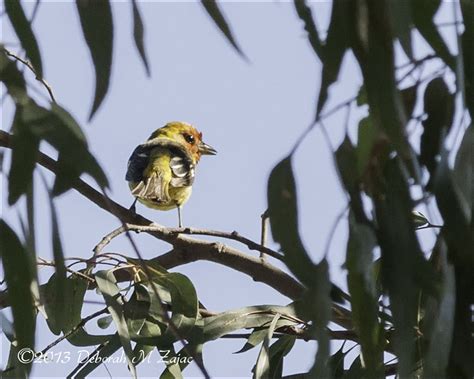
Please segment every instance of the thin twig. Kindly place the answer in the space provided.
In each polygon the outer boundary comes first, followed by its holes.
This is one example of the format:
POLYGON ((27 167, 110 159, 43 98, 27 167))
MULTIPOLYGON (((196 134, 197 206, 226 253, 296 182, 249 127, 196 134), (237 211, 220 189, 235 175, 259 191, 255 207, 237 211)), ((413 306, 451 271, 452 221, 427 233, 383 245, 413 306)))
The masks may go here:
MULTIPOLYGON (((261 218, 261 235, 260 246, 265 248, 266 244, 267 234, 267 229, 269 216, 268 215, 268 208, 266 211, 262 213, 261 218)), ((260 257, 261 259, 265 259, 265 253, 261 251, 260 257)))
POLYGON ((3 49, 8 56, 18 61, 27 67, 35 76, 36 80, 43 84, 43 85, 46 89, 53 103, 57 103, 53 93, 51 86, 47 83, 45 79, 38 75, 37 71, 29 61, 22 58, 11 52, 3 47, 3 49))
MULTIPOLYGON (((87 275, 83 273, 73 270, 68 267, 66 267, 66 270, 71 273, 89 281, 90 282, 95 283, 95 280, 87 275)), ((55 267, 55 263, 51 261, 47 261, 39 257, 40 258, 37 258, 42 260, 36 263, 39 265, 42 266, 48 266, 55 267)))
POLYGON ((38 357, 44 356, 45 353, 65 339, 66 339, 73 335, 89 321, 103 314, 108 313, 108 312, 107 308, 104 308, 100 310, 95 312, 81 320, 81 322, 75 326, 68 332, 51 343, 41 351, 34 354, 38 357))

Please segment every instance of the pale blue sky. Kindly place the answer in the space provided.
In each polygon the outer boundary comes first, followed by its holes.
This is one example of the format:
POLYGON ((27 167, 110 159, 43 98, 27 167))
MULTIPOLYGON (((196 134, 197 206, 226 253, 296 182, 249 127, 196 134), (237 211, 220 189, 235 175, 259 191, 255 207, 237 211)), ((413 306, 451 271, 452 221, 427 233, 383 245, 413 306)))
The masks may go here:
MULTIPOLYGON (((124 179, 127 160, 134 147, 145 140, 152 131, 171 120, 189 121, 202 131, 206 142, 218 150, 218 156, 203 158, 198 167, 193 194, 183 212, 185 225, 228 231, 234 230, 255 240, 259 239, 260 214, 266 209, 266 185, 270 169, 286 155, 313 118, 321 67, 307 41, 302 24, 297 17, 292 4, 284 2, 224 3, 222 7, 240 45, 251 62, 245 62, 235 53, 198 3, 145 2, 140 4, 146 30, 146 45, 152 72, 151 79, 147 78, 133 43, 130 3, 113 3, 115 47, 110 90, 101 108, 91 123, 87 123, 94 86, 93 67, 81 33, 75 7, 71 2, 42 2, 34 27, 41 49, 45 77, 52 87, 58 102, 70 111, 83 127, 92 150, 106 172, 111 184, 111 197, 127 207, 133 200, 124 179)), ((300 206, 300 229, 306 246, 314 260, 319 260, 324 251, 328 234, 337 215, 345 205, 345 197, 338 182, 331 154, 319 130, 315 130, 305 140, 296 154, 295 164, 300 206)), ((198 262, 176 269, 190 277, 196 287, 201 301, 210 309, 219 311, 257 304, 287 304, 289 299, 237 272, 212 263, 198 262)), ((94 246, 105 234, 118 226, 117 220, 71 190, 56 200, 66 256, 89 257, 94 246)), ((227 340, 205 344, 204 358, 211 376, 249 376, 258 354, 258 349, 232 356, 246 341, 227 340)), ((354 95, 361 82, 359 71, 351 57, 346 55, 340 84, 331 89, 328 108, 354 95)), ((49 211, 41 181, 37 181, 37 231, 39 256, 51 258, 49 211)), ((347 234, 344 221, 337 230, 330 249, 331 280, 345 288, 345 274, 341 267, 344 261, 347 234)), ((305 371, 311 366, 316 343, 299 342, 285 361, 285 374, 305 371)), ((144 256, 148 258, 167 251, 168 246, 144 235, 135 237, 144 256)), ((136 211, 157 222, 171 227, 177 224, 176 211, 158 212, 139 205, 136 211)), ((326 121, 333 145, 337 146, 344 133, 345 112, 340 112, 326 121)), ((320 30, 326 30, 331 7, 330 1, 311 3, 320 30)), ((38 327, 37 346, 40 350, 54 339, 41 320, 38 327)), ((111 249, 133 256, 132 249, 123 237, 111 243, 111 249)), ((2 112, 2 128, 8 130, 12 114, 12 104, 7 101, 2 112)), ((163 368, 144 364, 138 368, 139 374, 156 376, 163 368)), ((3 217, 17 226, 17 209, 8 209, 4 201, 3 217)), ((36 364, 32 375, 52 376, 51 366, 36 364)), ((113 376, 129 374, 125 365, 108 365, 113 376)), ((53 370, 59 377, 67 374, 74 366, 58 364, 53 370)), ((10 26, 2 23, 3 41, 13 40, 10 26)), ((352 110, 350 121, 353 125, 365 112, 352 110)), ((185 371, 186 376, 199 376, 198 368, 192 366, 185 371)), ((8 355, 7 344, 2 336, 2 360, 8 355)), ((101 367, 95 371, 95 376, 107 376, 105 369, 101 367)), ((43 94, 43 90, 29 75, 29 81, 43 94)), ((71 349, 66 342, 54 350, 71 349)), ((451 7, 445 7, 443 15, 451 16, 451 7)), ((44 271, 43 280, 47 279, 50 271, 44 271)), ((24 6, 31 10, 31 1, 24 6)))

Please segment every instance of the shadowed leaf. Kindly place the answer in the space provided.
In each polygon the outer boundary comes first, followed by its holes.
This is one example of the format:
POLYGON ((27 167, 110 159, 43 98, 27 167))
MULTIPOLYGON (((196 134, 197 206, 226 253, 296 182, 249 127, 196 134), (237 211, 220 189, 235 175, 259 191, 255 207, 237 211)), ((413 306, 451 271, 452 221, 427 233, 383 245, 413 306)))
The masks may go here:
POLYGON ((103 101, 108 91, 111 73, 113 50, 113 22, 110 4, 108 0, 95 1, 91 0, 76 0, 76 4, 79 16, 84 37, 90 51, 95 71, 96 83, 94 100, 89 118, 90 121, 103 101))
POLYGON ((466 130, 459 149, 456 156, 453 173, 455 182, 460 191, 460 196, 462 196, 467 204, 468 209, 471 209, 471 214, 470 221, 473 225, 474 215, 474 125, 470 125, 466 130))
POLYGON ((349 217, 349 238, 347 246, 347 252, 346 265, 348 272, 348 277, 347 277, 349 292, 351 296, 351 304, 354 326, 360 339, 360 342, 365 365, 365 369, 367 377, 382 377, 384 373, 380 370, 383 366, 383 341, 382 332, 383 328, 378 321, 378 297, 375 279, 373 275, 373 250, 376 245, 376 238, 374 232, 369 226, 357 223, 352 212, 349 217))
POLYGON ((144 42, 144 27, 138 6, 137 2, 136 0, 132 0, 134 30, 133 33, 135 44, 139 53, 141 59, 145 67, 146 73, 149 77, 151 74, 146 52, 144 42))
POLYGON ((112 317, 117 328, 117 334, 118 332, 120 342, 126 354, 128 366, 133 377, 137 377, 135 365, 132 361, 133 353, 130 341, 130 335, 124 313, 123 301, 121 297, 120 290, 116 283, 116 280, 112 270, 107 271, 100 271, 95 274, 97 285, 102 294, 107 305, 108 310, 112 317))
POLYGON ((290 352, 293 347, 296 340, 295 336, 286 335, 282 335, 278 340, 269 347, 270 365, 269 373, 269 377, 276 379, 282 377, 284 357, 290 352))
POLYGON ((346 0, 335 0, 333 4, 330 24, 326 41, 322 49, 322 53, 320 57, 323 65, 321 84, 316 114, 317 119, 326 102, 330 85, 337 80, 344 55, 350 45, 349 36, 349 25, 352 20, 350 16, 350 2, 346 0))
POLYGON ((266 334, 254 368, 254 379, 268 378, 270 369, 270 357, 269 348, 270 342, 276 327, 278 321, 281 316, 278 312, 273 318, 272 322, 271 322, 266 334))
POLYGON ((299 236, 296 191, 294 178, 291 163, 291 157, 287 157, 274 167, 269 177, 267 194, 268 198, 268 211, 273 239, 282 246, 281 248, 284 253, 284 262, 300 281, 308 285, 314 281, 314 265, 307 253, 299 236))
POLYGON ((40 53, 37 41, 22 7, 20 0, 15 0, 13 1, 5 1, 4 4, 5 10, 20 42, 32 64, 38 76, 41 78, 43 70, 40 53))
POLYGON ((247 60, 247 58, 237 43, 227 22, 216 0, 201 0, 201 3, 208 14, 212 19, 216 25, 224 35, 230 44, 231 44, 241 57, 247 60))
POLYGON ((415 26, 423 37, 428 43, 439 57, 450 67, 453 72, 456 72, 455 67, 455 60, 448 48, 435 24, 433 19, 441 4, 441 0, 418 0, 411 2, 412 8, 413 21, 415 26))
MULTIPOLYGON (((0 253, 12 311, 15 334, 18 349, 27 348, 34 350, 35 332, 35 314, 32 294, 30 289, 34 276, 28 255, 26 250, 21 243, 16 234, 3 219, 0 222, 0 253)), ((31 367, 31 362, 23 364, 20 362, 24 370, 29 371, 31 367)))
POLYGON ((412 18, 411 1, 390 0, 389 4, 391 12, 390 13, 392 22, 394 29, 394 33, 408 58, 412 61, 414 60, 413 55, 411 32, 413 25, 412 18))
POLYGON ((17 108, 14 118, 12 128, 13 135, 12 140, 12 156, 9 174, 8 187, 8 201, 9 205, 15 204, 21 195, 26 194, 32 184, 34 170, 38 153, 39 144, 39 140, 32 132, 29 127, 22 119, 21 112, 21 108, 17 108))
POLYGON ((470 112, 471 118, 472 120, 474 117, 474 73, 472 68, 474 67, 474 49, 471 47, 474 46, 474 2, 470 0, 461 0, 460 3, 464 26, 464 31, 461 38, 462 50, 463 57, 465 96, 465 100, 470 112))
POLYGON ((304 24, 304 27, 308 34, 308 38, 311 45, 313 49, 317 56, 321 59, 323 52, 323 46, 321 41, 319 35, 312 13, 311 9, 305 0, 294 0, 294 5, 298 16, 304 24))

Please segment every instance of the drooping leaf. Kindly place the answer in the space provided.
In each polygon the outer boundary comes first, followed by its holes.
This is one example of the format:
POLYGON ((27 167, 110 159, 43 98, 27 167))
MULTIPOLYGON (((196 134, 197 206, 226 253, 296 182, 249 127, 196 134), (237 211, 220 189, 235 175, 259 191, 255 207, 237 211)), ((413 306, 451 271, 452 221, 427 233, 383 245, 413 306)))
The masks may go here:
POLYGON ((297 208, 296 188, 291 163, 291 157, 287 157, 275 166, 270 175, 268 182, 267 196, 268 198, 268 211, 273 239, 282 246, 281 248, 284 253, 284 259, 285 263, 298 279, 307 285, 311 284, 314 280, 314 265, 307 253, 299 236, 297 208))
POLYGON ((76 0, 76 4, 84 37, 89 49, 92 59, 94 65, 96 81, 94 100, 89 118, 90 121, 103 101, 108 91, 111 73, 113 50, 113 19, 110 4, 108 0, 95 1, 89 0, 76 0))
POLYGON ((257 379, 265 378, 269 377, 270 363, 270 357, 269 350, 270 342, 272 338, 278 321, 280 317, 280 313, 276 313, 268 329, 265 337, 260 351, 254 368, 254 378, 257 379))
POLYGON ((316 115, 317 120, 326 102, 330 85, 337 80, 344 55, 350 45, 349 36, 349 23, 353 21, 350 15, 350 2, 345 0, 335 0, 333 3, 331 18, 326 41, 322 50, 321 58, 323 66, 321 84, 317 106, 316 115))
POLYGON ((474 49, 471 48, 474 44, 474 3, 469 0, 461 0, 460 2, 462 15, 463 17, 464 31, 461 37, 461 43, 463 60, 464 76, 465 98, 466 104, 470 111, 471 119, 474 119, 474 74, 472 68, 474 65, 474 49))
POLYGON ((412 160, 413 152, 406 136, 405 127, 406 121, 402 107, 402 103, 395 77, 393 37, 390 25, 388 2, 384 1, 368 2, 366 10, 362 4, 358 4, 358 11, 360 15, 357 26, 354 30, 354 35, 352 47, 356 57, 361 67, 364 79, 364 86, 366 91, 370 114, 372 121, 377 129, 384 132, 389 138, 396 151, 406 160, 412 160), (365 17, 361 18, 365 13, 365 17))
POLYGON ((151 75, 150 67, 148 61, 144 43, 144 27, 143 23, 138 6, 137 2, 136 0, 132 0, 133 22, 134 26, 133 33, 135 44, 145 68, 147 76, 151 75))
POLYGON ((122 347, 120 338, 117 332, 114 335, 105 342, 104 341, 103 347, 94 354, 90 356, 87 356, 85 361, 81 362, 67 377, 70 378, 75 377, 80 378, 84 378, 97 368, 107 358, 111 356, 118 350, 122 347))
POLYGON ((245 55, 236 41, 234 37, 230 27, 221 10, 216 0, 201 0, 201 3, 208 14, 220 30, 224 35, 228 41, 242 58, 247 59, 245 55))
POLYGON ((271 378, 277 379, 282 377, 284 357, 290 352, 294 345, 297 336, 286 335, 282 335, 277 341, 272 344, 269 348, 270 361, 269 376, 271 378))
MULTIPOLYGON (((56 301, 56 315, 60 320, 64 320, 65 316, 68 315, 69 310, 64 305, 66 304, 67 274, 65 265, 63 248, 60 236, 58 218, 52 194, 47 187, 46 179, 44 181, 45 187, 47 188, 50 206, 51 218, 51 224, 52 242, 55 271, 54 289, 56 301)), ((64 321, 61 322, 64 326, 64 321)))
POLYGON ((112 317, 117 328, 117 332, 119 336, 121 344, 126 354, 128 366, 133 377, 137 377, 135 365, 132 360, 133 354, 130 341, 130 335, 124 312, 123 301, 121 298, 120 290, 116 283, 116 279, 112 270, 107 271, 100 271, 95 274, 97 285, 102 294, 107 305, 108 310, 112 317))
MULTIPOLYGON (((21 243, 16 234, 3 219, 0 222, 0 253, 12 311, 15 334, 18 349, 28 348, 34 351, 35 331, 35 316, 33 298, 30 288, 34 276, 28 255, 26 250, 21 243)), ((25 372, 29 372, 32 363, 19 363, 25 372)))
POLYGON ((27 56, 30 60, 39 78, 41 78, 43 70, 42 66, 41 57, 37 41, 30 24, 25 14, 20 1, 5 1, 4 3, 5 11, 22 46, 25 50, 27 56))
POLYGON ((72 188, 79 177, 83 173, 87 173, 103 188, 108 187, 108 181, 104 172, 94 157, 89 150, 86 139, 80 127, 71 115, 63 108, 53 103, 50 111, 38 105, 31 100, 24 107, 22 112, 23 122, 27 124, 32 132, 40 139, 44 140, 58 150, 59 154, 58 164, 55 182, 52 193, 56 196, 72 188))
POLYGON ((448 262, 447 251, 447 247, 443 239, 439 237, 433 253, 437 258, 438 263, 441 268, 442 276, 440 293, 438 297, 429 296, 426 302, 424 310, 424 315, 421 332, 427 345, 424 361, 424 373, 425 377, 447 377, 446 369, 448 364, 451 348, 456 297, 455 288, 455 274, 453 266, 448 262), (438 341, 443 341, 442 345, 438 341))
POLYGON ((339 379, 343 377, 344 373, 344 359, 346 355, 343 350, 345 345, 344 342, 341 346, 329 359, 328 365, 330 366, 332 374, 333 379, 339 379))
POLYGON ((442 139, 449 131, 453 120, 454 110, 454 98, 443 79, 444 78, 435 78, 427 85, 424 96, 424 108, 427 118, 422 122, 423 128, 423 133, 421 137, 420 148, 420 162, 427 167, 432 176, 436 166, 436 157, 439 153, 441 149, 442 139))
POLYGON ((12 138, 12 156, 9 174, 8 187, 9 194, 8 199, 9 206, 15 204, 22 194, 26 194, 32 183, 34 170, 38 153, 39 144, 39 140, 32 132, 27 124, 22 120, 21 113, 21 108, 17 108, 14 118, 12 128, 13 135, 12 138))
POLYGON ((415 358, 416 344, 415 327, 417 323, 417 316, 419 292, 422 288, 428 290, 428 285, 434 282, 434 277, 429 264, 425 261, 416 236, 412 216, 413 204, 409 194, 407 178, 403 175, 398 157, 389 160, 378 168, 381 175, 379 188, 373 196, 378 229, 377 238, 381 248, 382 262, 382 283, 387 290, 390 298, 390 305, 395 330, 393 342, 395 351, 399 360, 399 373, 402 377, 412 372, 415 367, 415 358))
POLYGON ((413 26, 412 15, 411 2, 407 1, 390 0, 389 3, 390 9, 390 13, 392 24, 394 28, 394 33, 396 37, 399 41, 405 53, 412 62, 414 60, 413 55, 411 32, 413 26))
POLYGON ((474 235, 470 227, 470 220, 472 215, 472 211, 467 200, 454 179, 453 171, 450 169, 448 160, 449 152, 444 148, 441 153, 441 159, 438 165, 434 179, 434 192, 439 210, 443 218, 444 223, 442 232, 446 239, 447 244, 450 251, 450 258, 454 264, 466 267, 474 267, 474 256, 472 247, 474 243, 474 235))
POLYGON ((412 8, 413 21, 415 26, 423 37, 433 49, 438 56, 455 72, 455 60, 443 39, 433 19, 441 4, 441 0, 419 0, 411 2, 412 8))
POLYGON ((306 0, 294 0, 294 5, 298 16, 304 24, 304 27, 308 34, 308 38, 311 45, 316 55, 321 59, 323 52, 323 46, 321 41, 319 35, 316 24, 314 20, 310 6, 306 2, 306 0))
POLYGON ((460 191, 459 196, 462 196, 467 204, 467 207, 471 209, 471 215, 470 220, 472 225, 474 218, 474 125, 472 125, 466 129, 464 133, 465 133, 459 149, 456 156, 455 164, 453 173, 455 182, 460 191))
POLYGON ((355 220, 353 213, 349 215, 349 238, 347 246, 347 252, 346 265, 348 272, 348 277, 347 277, 349 292, 351 296, 351 304, 354 326, 359 337, 365 365, 366 375, 369 377, 382 377, 383 355, 384 350, 382 333, 383 327, 379 324, 378 317, 378 297, 375 279, 373 275, 373 250, 376 245, 376 238, 373 230, 368 225, 360 224, 355 220))
POLYGON ((151 302, 150 295, 146 287, 140 284, 135 284, 134 291, 131 296, 130 300, 125 303, 124 308, 124 316, 126 320, 130 334, 131 336, 139 334, 145 323, 145 320, 149 312, 151 302))

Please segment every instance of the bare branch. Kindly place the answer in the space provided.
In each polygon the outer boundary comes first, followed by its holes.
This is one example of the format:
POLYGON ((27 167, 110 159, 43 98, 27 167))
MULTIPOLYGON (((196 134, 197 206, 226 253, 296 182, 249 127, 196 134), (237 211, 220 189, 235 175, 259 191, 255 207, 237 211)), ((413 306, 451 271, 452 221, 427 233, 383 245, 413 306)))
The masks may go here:
POLYGON ((29 61, 22 58, 4 48, 3 49, 8 56, 18 61, 24 65, 35 75, 35 79, 39 81, 46 89, 53 103, 57 103, 55 98, 51 87, 46 81, 43 77, 39 76, 36 70, 29 61))

